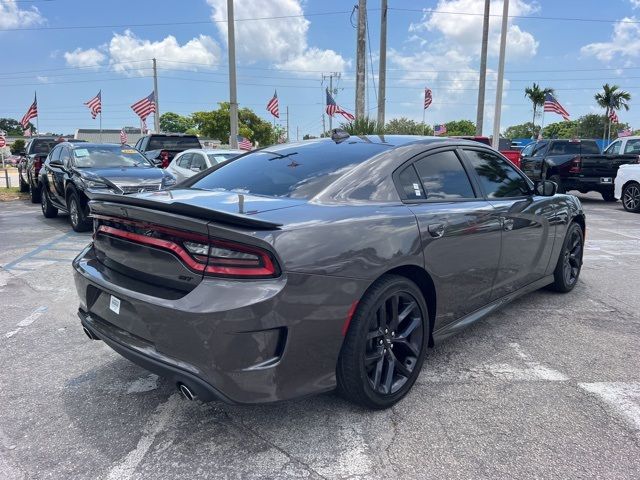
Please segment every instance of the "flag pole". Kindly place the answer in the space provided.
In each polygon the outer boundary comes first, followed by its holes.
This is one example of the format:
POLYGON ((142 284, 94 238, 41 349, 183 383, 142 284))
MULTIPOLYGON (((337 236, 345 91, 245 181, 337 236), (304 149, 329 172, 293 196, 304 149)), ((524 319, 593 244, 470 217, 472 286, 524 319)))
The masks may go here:
MULTIPOLYGON (((37 135, 40 135, 39 122, 39 112, 37 112, 38 114, 36 117, 36 121, 37 135)), ((38 91, 34 92, 34 98, 36 102, 36 108, 37 106, 37 92, 38 91)))
POLYGON ((540 130, 538 136, 539 137, 541 137, 544 126, 545 116, 545 112, 543 108, 542 117, 540 130))
POLYGON ((422 119, 423 135, 425 135, 425 118, 426 110, 423 105, 422 119))

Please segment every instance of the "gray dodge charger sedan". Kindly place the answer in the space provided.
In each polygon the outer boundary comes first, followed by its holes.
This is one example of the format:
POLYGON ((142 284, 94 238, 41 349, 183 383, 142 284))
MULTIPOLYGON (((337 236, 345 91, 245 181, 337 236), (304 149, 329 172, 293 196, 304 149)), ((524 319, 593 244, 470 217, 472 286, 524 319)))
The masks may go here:
POLYGON ((127 196, 100 194, 89 204, 94 224, 94 240, 73 262, 83 328, 90 339, 101 340, 125 357, 171 380, 187 398, 244 403, 281 401, 337 388, 347 398, 369 408, 388 408, 407 394, 418 376, 429 347, 521 295, 546 286, 563 293, 573 289, 580 273, 586 221, 580 202, 573 196, 556 194, 556 185, 548 180, 534 184, 499 153, 474 141, 408 136, 352 136, 336 130, 331 138, 266 147, 208 169, 171 190, 127 196))

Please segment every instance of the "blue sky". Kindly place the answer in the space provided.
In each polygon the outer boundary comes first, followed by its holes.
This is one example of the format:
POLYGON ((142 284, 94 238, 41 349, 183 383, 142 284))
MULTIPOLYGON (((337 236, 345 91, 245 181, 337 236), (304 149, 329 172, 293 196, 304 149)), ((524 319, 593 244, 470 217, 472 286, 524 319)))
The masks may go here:
MULTIPOLYGON (((214 108, 217 102, 228 100, 226 23, 212 21, 226 18, 226 0, 136 1, 82 2, 78 0, 0 0, 0 41, 4 51, 0 76, 0 117, 21 118, 32 100, 34 89, 38 92, 41 131, 72 133, 78 128, 98 127, 82 103, 103 89, 103 128, 139 125, 129 105, 152 92, 151 57, 158 58, 160 109, 184 114, 214 108), (80 29, 42 29, 45 27, 108 25, 104 28, 80 29), (141 26, 158 22, 166 25, 141 26)), ((616 83, 633 94, 631 111, 620 113, 620 120, 640 129, 640 109, 634 108, 636 98, 640 101, 640 23, 619 23, 624 19, 640 22, 640 0, 607 0, 606 13, 602 8, 603 0, 511 0, 509 28, 502 127, 531 120, 531 107, 522 94, 524 87, 534 81, 556 89, 558 99, 574 117, 599 111, 592 98, 604 82, 616 83), (536 17, 564 17, 607 20, 598 22, 541 19, 536 17)), ((347 110, 354 110, 355 29, 351 25, 349 12, 356 1, 235 0, 236 19, 286 15, 290 18, 236 22, 239 105, 249 107, 271 122, 265 105, 277 87, 282 113, 289 105, 291 136, 321 133, 324 105, 321 72, 341 71, 336 101, 347 110)), ((460 119, 475 119, 481 16, 460 14, 481 13, 484 0, 389 0, 387 119, 405 116, 421 121, 423 86, 433 88, 434 103, 425 116, 430 124, 460 119)), ((495 96, 499 19, 492 16, 485 132, 490 133, 495 96)), ((377 81, 380 2, 369 0, 370 39, 375 78, 368 77, 368 86, 377 81)), ((368 108, 371 115, 376 116, 374 89, 368 88, 368 108)), ((501 15, 503 0, 493 0, 491 14, 501 15)), ((544 122, 560 121, 560 117, 548 114, 544 122)))

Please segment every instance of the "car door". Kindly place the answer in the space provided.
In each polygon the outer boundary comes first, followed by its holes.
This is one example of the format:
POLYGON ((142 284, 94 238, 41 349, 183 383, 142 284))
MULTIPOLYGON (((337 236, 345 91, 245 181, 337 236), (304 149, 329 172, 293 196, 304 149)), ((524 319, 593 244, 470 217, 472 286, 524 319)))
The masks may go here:
POLYGON ((46 178, 46 185, 42 188, 47 188, 47 192, 50 200, 55 204, 59 204, 55 187, 55 171, 60 167, 60 155, 62 150, 62 146, 56 146, 49 154, 42 168, 43 173, 46 178))
POLYGON ((500 255, 501 226, 493 206, 479 195, 478 187, 471 180, 456 148, 446 148, 417 157, 396 174, 395 178, 405 202, 416 216, 420 233, 425 266, 433 278, 438 294, 438 305, 436 315, 436 330, 478 309, 490 301, 493 282, 500 255))
POLYGON ((65 180, 67 176, 67 171, 70 160, 71 153, 69 148, 61 145, 59 157, 49 163, 48 179, 51 196, 50 197, 54 203, 58 204, 66 208, 65 187, 65 180))
POLYGON ((464 147, 465 160, 476 175, 482 191, 486 199, 496 210, 502 225, 501 244, 501 256, 492 294, 493 300, 502 297, 542 278, 546 272, 555 238, 556 215, 554 198, 534 195, 533 185, 504 158, 492 150, 464 147))

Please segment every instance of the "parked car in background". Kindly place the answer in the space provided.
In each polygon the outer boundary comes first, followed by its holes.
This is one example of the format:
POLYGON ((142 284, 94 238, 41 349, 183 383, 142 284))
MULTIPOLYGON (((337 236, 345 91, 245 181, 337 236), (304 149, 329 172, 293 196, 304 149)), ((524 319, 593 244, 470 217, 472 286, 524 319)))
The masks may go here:
POLYGON ((339 130, 330 138, 278 145, 251 152, 192 177, 170 191, 124 196, 97 193, 90 205, 95 227, 94 241, 73 261, 81 322, 89 339, 100 339, 123 356, 168 379, 189 399, 253 403, 280 401, 338 388, 347 399, 373 409, 388 408, 407 395, 420 372, 427 348, 523 294, 547 286, 566 293, 575 287, 582 264, 585 217, 577 197, 555 194, 556 185, 548 180, 534 183, 496 151, 478 143, 454 139, 387 135, 351 136, 339 130))
POLYGON ((92 192, 109 192, 120 194, 139 192, 157 191, 176 184, 175 179, 167 172, 157 168, 150 161, 129 145, 84 143, 76 144, 66 142, 58 145, 51 151, 39 173, 41 190, 40 194, 43 215, 48 218, 54 217, 61 211, 69 213, 71 224, 75 231, 86 231, 92 226, 88 214, 88 202, 92 192))
POLYGON ((21 192, 30 192, 31 202, 36 203, 40 202, 39 172, 47 156, 53 147, 59 143, 57 137, 36 137, 31 139, 26 143, 24 151, 19 152, 20 158, 18 162, 19 180, 19 187, 21 192))
POLYGON ((627 154, 631 154, 640 155, 640 136, 630 136, 626 137, 619 138, 614 141, 605 149, 603 153, 610 155, 627 154))
MULTIPOLYGON (((640 213, 640 164, 629 164, 620 166, 615 181, 615 197, 621 201, 625 210, 635 213, 640 213)), ((640 138, 637 139, 640 143, 640 138)))
POLYGON ((193 135, 173 133, 165 133, 161 134, 149 134, 140 138, 136 143, 135 148, 142 153, 157 166, 163 168, 167 168, 173 158, 179 153, 189 149, 198 149, 202 148, 199 140, 197 136, 193 135))
MULTIPOLYGON (((510 147, 511 141, 507 139, 500 138, 499 152, 502 154, 517 167, 521 167, 520 166, 521 155, 519 150, 513 149, 510 147)), ((453 138, 457 138, 475 141, 492 147, 491 141, 489 137, 483 136, 454 136, 453 138)))
POLYGON ((615 154, 608 151, 601 153, 596 141, 587 139, 577 140, 555 139, 537 141, 531 148, 527 155, 522 158, 521 165, 522 170, 533 180, 550 180, 556 183, 560 192, 575 190, 584 193, 591 191, 596 191, 600 193, 605 201, 617 201, 614 192, 614 182, 620 165, 638 163, 638 154, 615 154))
POLYGON ((199 172, 230 159, 246 152, 240 150, 206 149, 189 149, 179 154, 172 160, 167 169, 179 182, 188 178, 199 172))

